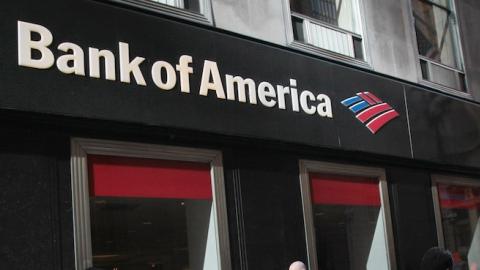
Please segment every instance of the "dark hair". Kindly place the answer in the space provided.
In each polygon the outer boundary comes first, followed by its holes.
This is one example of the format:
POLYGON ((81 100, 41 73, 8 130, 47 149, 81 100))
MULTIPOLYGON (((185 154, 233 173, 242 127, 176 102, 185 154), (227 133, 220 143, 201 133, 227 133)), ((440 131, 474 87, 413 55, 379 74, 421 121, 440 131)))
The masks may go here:
POLYGON ((438 247, 432 247, 425 253, 422 259, 421 266, 421 270, 443 270, 452 269, 453 265, 453 261, 451 253, 448 251, 438 247))

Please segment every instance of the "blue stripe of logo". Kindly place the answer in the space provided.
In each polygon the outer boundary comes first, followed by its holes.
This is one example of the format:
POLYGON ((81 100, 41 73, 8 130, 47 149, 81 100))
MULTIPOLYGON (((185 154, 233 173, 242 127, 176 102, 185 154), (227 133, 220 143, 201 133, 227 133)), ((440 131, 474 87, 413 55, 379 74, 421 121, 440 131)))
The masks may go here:
POLYGON ((366 108, 367 107, 369 107, 369 104, 365 101, 363 101, 359 103, 354 105, 355 106, 350 107, 350 110, 355 113, 356 113, 366 108))
POLYGON ((361 101, 362 99, 358 96, 355 96, 348 98, 344 100, 341 102, 343 105, 348 107, 357 102, 361 101))

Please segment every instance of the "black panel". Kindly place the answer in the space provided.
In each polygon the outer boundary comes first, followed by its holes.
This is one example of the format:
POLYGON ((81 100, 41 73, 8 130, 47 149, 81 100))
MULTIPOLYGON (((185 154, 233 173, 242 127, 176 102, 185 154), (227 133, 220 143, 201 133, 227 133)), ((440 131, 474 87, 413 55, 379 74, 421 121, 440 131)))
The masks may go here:
POLYGON ((412 136, 412 141, 415 158, 435 161, 445 163, 476 167, 478 168, 480 163, 480 107, 476 105, 442 95, 411 87, 407 93, 407 98, 412 136))
POLYGON ((40 2, 20 0, 14 3, 9 1, 1 10, 2 49, 0 55, 1 86, 0 103, 1 108, 48 113, 98 119, 104 119, 158 126, 182 128, 253 138, 258 138, 291 142, 337 149, 342 148, 405 157, 411 157, 402 88, 400 83, 371 74, 279 48, 209 30, 164 19, 121 8, 113 5, 88 0, 72 1, 47 0, 40 2), (117 56, 118 42, 128 42, 130 46, 130 58, 141 56, 147 59, 142 65, 147 87, 135 85, 133 77, 130 84, 119 82, 118 61, 117 66, 117 81, 63 74, 54 67, 47 70, 41 70, 17 66, 17 20, 44 25, 54 34, 54 43, 51 47, 56 55, 61 55, 55 48, 62 42, 73 42, 81 46, 87 55, 87 47, 93 47, 112 50, 117 56), (296 79, 299 93, 306 89, 316 94, 323 93, 330 97, 333 107, 333 119, 292 111, 292 104, 287 101, 287 110, 218 99, 211 92, 207 98, 198 94, 204 59, 217 61, 224 84, 224 74, 228 74, 251 78, 258 84, 263 81, 278 85, 288 86, 291 78, 296 79), (360 91, 371 91, 390 104, 400 113, 400 117, 385 126, 375 135, 371 134, 340 101, 354 95, 360 91), (151 80, 150 69, 154 61, 163 60, 175 65, 182 54, 192 55, 194 73, 191 77, 191 94, 180 93, 179 84, 171 91, 159 90, 151 80))
MULTIPOLYGON (((0 138, 0 247, 0 269, 59 269, 62 262, 60 253, 69 251, 68 245, 62 250, 62 237, 59 226, 59 196, 64 196, 58 191, 57 161, 60 156, 68 150, 68 141, 53 137, 47 138, 33 131, 12 132, 4 129, 0 138)), ((68 240, 71 247, 73 238, 68 240)))
MULTIPOLYGON (((241 152, 226 158, 226 164, 230 164, 231 168, 226 168, 227 184, 237 180, 237 203, 235 211, 241 214, 239 228, 231 228, 231 235, 236 231, 241 241, 232 240, 234 253, 242 253, 241 258, 234 258, 234 269, 287 269, 292 262, 298 260, 306 262, 306 245, 304 231, 303 213, 302 208, 298 175, 298 167, 296 159, 272 153, 259 153, 257 149, 247 152, 241 152), (241 266, 237 264, 237 259, 243 262, 241 266)), ((230 209, 232 214, 234 209, 231 204, 230 209)), ((234 198, 229 198, 230 202, 234 198)))
POLYGON ((421 260, 425 252, 430 248, 437 245, 437 241, 435 221, 430 180, 430 176, 428 172, 411 170, 406 168, 389 168, 387 171, 387 177, 389 184, 389 193, 390 197, 397 259, 399 270, 415 270, 419 269, 421 260))

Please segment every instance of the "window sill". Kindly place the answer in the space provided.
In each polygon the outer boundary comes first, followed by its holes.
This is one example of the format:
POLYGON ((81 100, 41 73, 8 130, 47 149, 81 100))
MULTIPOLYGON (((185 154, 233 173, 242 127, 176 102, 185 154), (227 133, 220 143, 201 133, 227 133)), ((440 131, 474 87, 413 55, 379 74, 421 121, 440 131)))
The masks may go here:
POLYGON ((293 41, 288 45, 292 48, 313 54, 333 60, 342 62, 350 64, 354 66, 359 67, 365 69, 372 69, 370 65, 365 61, 357 59, 325 49, 308 44, 297 41, 293 41))
POLYGON ((459 90, 441 85, 427 80, 421 79, 419 82, 419 84, 432 88, 441 92, 442 92, 455 96, 467 99, 473 100, 473 96, 469 93, 467 92, 463 92, 459 90))

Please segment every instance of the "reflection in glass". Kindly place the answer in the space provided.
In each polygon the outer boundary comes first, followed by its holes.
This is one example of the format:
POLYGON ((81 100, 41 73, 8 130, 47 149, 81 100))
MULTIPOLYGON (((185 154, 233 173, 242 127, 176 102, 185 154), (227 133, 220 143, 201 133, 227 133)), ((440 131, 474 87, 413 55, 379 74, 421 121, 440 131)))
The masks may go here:
POLYGON ((458 40, 455 27, 455 15, 452 10, 450 0, 412 0, 413 13, 415 20, 415 25, 417 40, 419 54, 434 61, 454 68, 461 69, 458 40))
POLYGON ((480 211, 480 187, 443 184, 438 184, 443 230, 445 242, 445 247, 451 251, 454 259, 454 270, 462 270, 477 269, 480 265, 480 227, 479 223, 480 211))
POLYGON ((316 242, 318 268, 324 270, 383 270, 388 269, 388 262, 385 233, 378 180, 370 179, 313 174, 309 177, 311 181, 311 191, 316 242))

